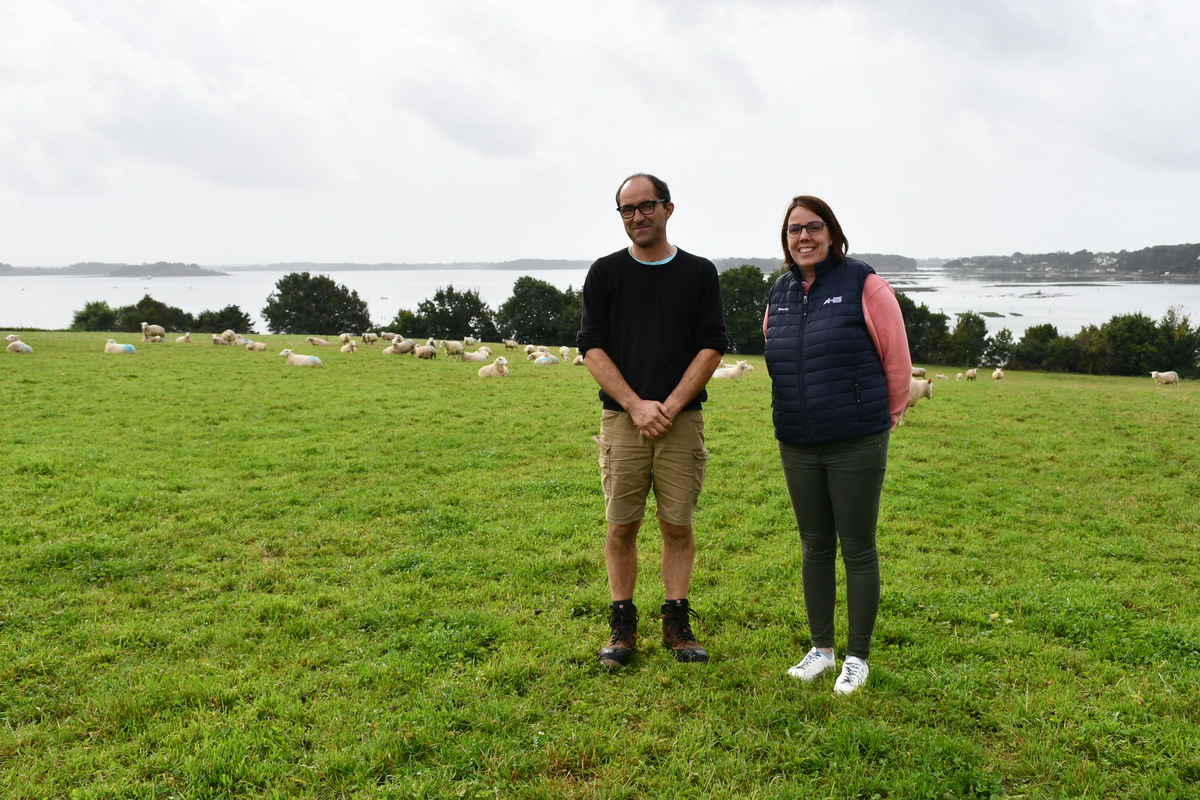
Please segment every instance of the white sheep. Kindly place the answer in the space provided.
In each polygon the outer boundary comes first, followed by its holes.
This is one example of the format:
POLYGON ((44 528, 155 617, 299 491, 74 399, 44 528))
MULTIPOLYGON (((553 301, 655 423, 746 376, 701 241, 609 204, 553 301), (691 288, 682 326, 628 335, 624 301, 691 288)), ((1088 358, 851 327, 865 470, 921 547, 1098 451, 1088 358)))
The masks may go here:
POLYGON ((177 343, 191 343, 191 335, 189 331, 183 335, 176 338, 175 341, 177 343))
POLYGON ((911 370, 912 377, 917 378, 924 378, 926 375, 926 369, 922 367, 918 367, 914 366, 911 370))
POLYGON ((474 337, 470 336, 466 336, 463 341, 464 346, 474 346, 478 344, 478 341, 474 337))
POLYGON ((137 352, 132 344, 121 344, 110 338, 106 342, 104 352, 108 354, 123 354, 127 353, 131 354, 137 352))
POLYGON ((949 380, 948 376, 944 374, 936 374, 935 377, 938 380, 949 380))
POLYGON ((967 370, 965 374, 966 380, 971 381, 975 381, 977 377, 977 370, 974 368, 972 368, 967 370))
POLYGON ((220 335, 216 334, 212 334, 212 344, 216 346, 231 346, 231 342, 227 340, 220 335))
POLYGON ((744 372, 749 370, 750 368, 746 361, 742 360, 733 365, 727 365, 722 367, 718 367, 713 373, 712 378, 717 379, 733 378, 742 379, 744 372))
POLYGON ((20 334, 10 334, 5 337, 5 341, 10 343, 16 341, 20 339, 20 334))
POLYGON ((963 373, 959 372, 956 375, 955 381, 962 381, 964 377, 963 373))
POLYGON ((486 363, 491 354, 490 348, 484 345, 473 352, 464 352, 461 357, 461 361, 474 362, 482 362, 486 363))
POLYGON ((898 420, 898 425, 903 425, 905 415, 907 410, 915 406, 922 397, 932 400, 933 394, 932 380, 924 379, 910 378, 910 395, 909 400, 905 408, 901 413, 898 420))
POLYGON ((512 339, 504 338, 501 343, 508 350, 515 349, 520 346, 519 343, 512 339))
POLYGON ((6 350, 10 353, 30 354, 33 352, 33 348, 19 339, 15 339, 8 344, 6 350))
POLYGON ((279 355, 286 358, 287 365, 298 366, 322 366, 322 362, 320 358, 315 356, 298 354, 294 353, 289 349, 284 349, 279 355))
MULTIPOLYGON (((397 338, 397 334, 388 331, 384 331, 379 334, 379 338, 384 340, 391 341, 397 338)), ((364 342, 366 342, 366 334, 364 334, 364 342)))
POLYGON ((355 353, 357 348, 355 340, 350 340, 343 344, 340 349, 340 352, 347 353, 355 353))
POLYGON ((392 354, 399 354, 412 353, 416 346, 415 340, 409 339, 403 339, 397 337, 392 340, 392 344, 389 345, 382 350, 383 354, 391 355, 392 354))
POLYGON ((166 331, 162 326, 141 322, 141 329, 143 337, 143 341, 150 341, 150 336, 165 336, 166 331))
POLYGON ((418 346, 413 349, 413 352, 418 358, 430 360, 435 359, 437 354, 437 347, 428 344, 426 345, 418 346))
POLYGON ((534 365, 555 365, 560 363, 560 359, 556 356, 545 353, 541 353, 534 361, 534 365))
POLYGON ((379 340, 380 336, 373 332, 364 332, 361 337, 364 345, 374 345, 379 340))
POLYGON ((585 365, 584 355, 580 354, 577 354, 572 362, 573 365, 585 365))
POLYGON ((461 356, 464 351, 464 347, 462 342, 449 340, 442 340, 440 347, 445 350, 447 357, 461 356))
POLYGON ((559 350, 561 360, 565 362, 570 358, 570 346, 561 346, 559 350))
POLYGON ((347 333, 341 333, 338 338, 342 344, 346 344, 350 342, 351 338, 351 334, 347 333))
POLYGON ((507 366, 508 363, 506 357, 500 356, 495 361, 480 368, 477 373, 479 377, 506 377, 509 373, 507 366))
POLYGON ((534 345, 530 344, 526 344, 524 348, 524 352, 528 355, 535 352, 538 349, 534 345))
POLYGON ((1181 383, 1178 374, 1174 371, 1153 371, 1149 374, 1155 381, 1157 386, 1168 385, 1174 384, 1177 388, 1181 383))
POLYGON ((265 351, 267 347, 265 343, 261 342, 250 341, 245 345, 246 351, 257 352, 265 351))
POLYGON ((311 346, 329 346, 329 342, 327 340, 316 337, 307 337, 306 342, 311 346))
POLYGON ((1004 378, 1004 373, 1001 368, 997 368, 993 371, 992 376, 993 380, 998 382, 1004 378))
POLYGON ((238 341, 240 337, 236 332, 230 329, 226 329, 220 335, 228 344, 232 345, 238 341))
POLYGON ((155 343, 163 343, 165 340, 163 336, 155 334, 144 338, 144 342, 155 343))

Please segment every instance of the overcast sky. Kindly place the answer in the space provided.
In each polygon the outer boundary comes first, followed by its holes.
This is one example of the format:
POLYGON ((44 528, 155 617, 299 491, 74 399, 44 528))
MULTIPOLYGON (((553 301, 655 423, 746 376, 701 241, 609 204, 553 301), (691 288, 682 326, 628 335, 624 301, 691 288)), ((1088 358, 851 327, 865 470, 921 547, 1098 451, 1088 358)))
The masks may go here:
POLYGON ((613 0, 588 4, 556 0, 191 0, 3 0, 0 17, 0 263, 51 267, 83 261, 200 263, 505 261, 519 258, 590 259, 627 245, 612 198, 622 177, 641 170, 668 180, 677 207, 668 232, 672 243, 708 257, 776 257, 782 213, 793 194, 817 194, 833 206, 855 252, 897 253, 919 258, 1080 250, 1109 251, 1200 241, 1200 4, 1190 0, 724 0, 613 0))

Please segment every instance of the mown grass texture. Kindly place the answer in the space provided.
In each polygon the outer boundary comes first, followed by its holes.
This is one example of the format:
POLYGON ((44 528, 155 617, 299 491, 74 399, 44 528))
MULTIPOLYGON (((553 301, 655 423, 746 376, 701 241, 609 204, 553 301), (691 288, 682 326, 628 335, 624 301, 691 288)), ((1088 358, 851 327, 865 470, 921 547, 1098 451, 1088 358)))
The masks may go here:
POLYGON ((140 345, 135 356, 105 356, 97 334, 43 333, 26 337, 36 353, 1 361, 0 467, 9 480, 0 498, 0 794, 9 798, 388 798, 1189 797, 1200 778, 1200 603, 1197 599, 1200 393, 1192 386, 1156 388, 1151 380, 1010 372, 1001 383, 940 381, 893 436, 879 533, 884 588, 868 687, 850 698, 833 697, 831 680, 802 685, 784 673, 809 647, 799 582, 800 551, 771 433, 769 379, 759 357, 744 380, 711 382, 706 414, 710 472, 697 519, 698 552, 691 594, 710 665, 677 665, 658 644, 657 607, 662 598, 656 532, 647 525, 640 552, 641 647, 630 669, 608 673, 594 659, 607 634, 602 505, 594 442, 600 409, 586 368, 534 366, 515 356, 509 379, 477 379, 476 365, 306 347, 301 337, 269 336, 267 354, 201 344, 140 345), (322 369, 289 368, 274 354, 286 346, 326 358, 322 369))

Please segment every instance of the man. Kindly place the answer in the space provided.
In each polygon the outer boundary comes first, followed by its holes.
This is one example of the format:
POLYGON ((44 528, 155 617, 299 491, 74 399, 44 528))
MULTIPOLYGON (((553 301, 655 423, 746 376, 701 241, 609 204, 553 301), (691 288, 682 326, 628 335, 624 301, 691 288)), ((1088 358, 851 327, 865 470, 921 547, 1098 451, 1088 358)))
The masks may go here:
POLYGON ((598 444, 607 523, 605 554, 611 598, 609 642, 599 651, 599 663, 610 667, 628 665, 636 648, 637 611, 633 601, 637 567, 636 542, 649 490, 653 488, 661 534, 665 601, 662 606, 663 642, 681 662, 707 662, 709 656, 690 630, 688 593, 694 558, 693 514, 704 476, 706 462, 701 405, 706 398, 705 386, 728 345, 717 271, 712 263, 669 244, 665 228, 674 210, 667 184, 652 175, 636 174, 623 181, 617 192, 617 207, 632 246, 594 261, 584 282, 581 327, 576 340, 586 366, 599 385, 603 410, 598 444))

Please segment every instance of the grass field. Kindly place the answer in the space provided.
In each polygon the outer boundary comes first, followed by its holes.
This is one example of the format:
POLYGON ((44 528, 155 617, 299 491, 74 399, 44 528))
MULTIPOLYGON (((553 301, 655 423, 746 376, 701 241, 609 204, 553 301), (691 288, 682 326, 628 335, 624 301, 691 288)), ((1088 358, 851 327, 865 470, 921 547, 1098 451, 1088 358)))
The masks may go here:
POLYGON ((850 698, 833 697, 832 680, 802 685, 784 673, 809 647, 799 584, 800 551, 769 425, 769 379, 762 364, 743 380, 713 382, 706 411, 710 474, 697 518, 698 550, 692 596, 710 665, 677 665, 659 644, 654 612, 662 598, 656 532, 643 533, 637 602, 643 608, 639 655, 627 671, 605 672, 594 656, 607 635, 602 506, 594 442, 600 408, 586 368, 513 363, 509 379, 479 380, 472 365, 325 348, 323 369, 288 368, 275 354, 304 337, 269 336, 267 354, 200 344, 140 345, 135 356, 105 356, 102 334, 29 333, 34 354, 0 360, 0 467, 8 482, 0 498, 0 795, 6 798, 1130 798, 1190 798, 1200 783, 1200 443, 1200 388, 1156 388, 1151 380, 1010 372, 1002 383, 940 381, 893 436, 880 528, 884 594, 867 688, 850 698))

